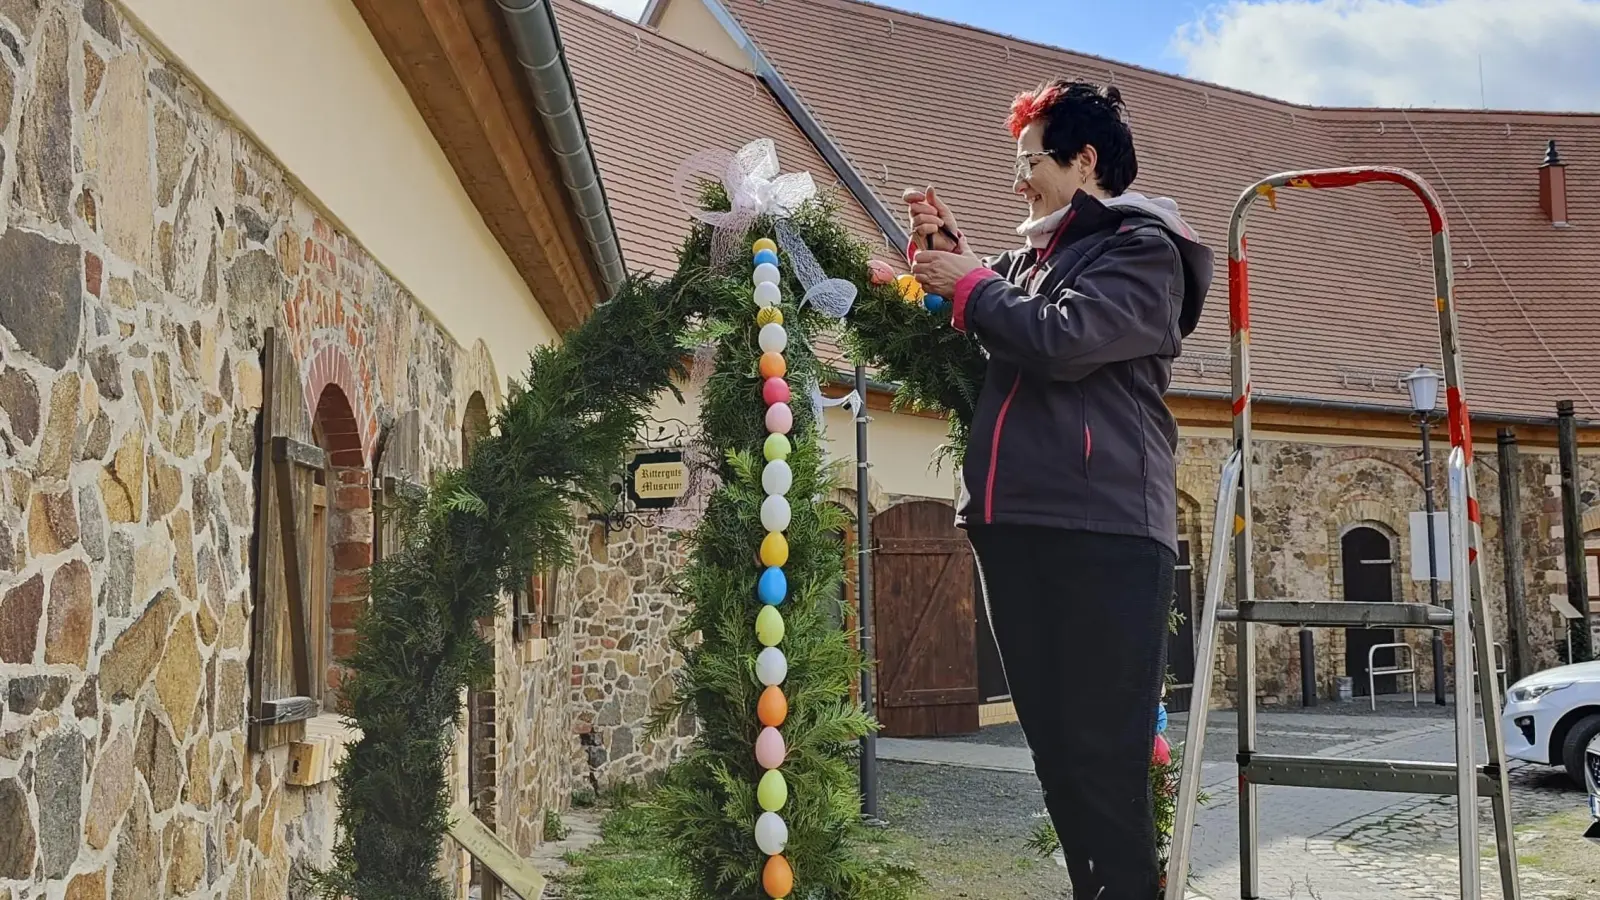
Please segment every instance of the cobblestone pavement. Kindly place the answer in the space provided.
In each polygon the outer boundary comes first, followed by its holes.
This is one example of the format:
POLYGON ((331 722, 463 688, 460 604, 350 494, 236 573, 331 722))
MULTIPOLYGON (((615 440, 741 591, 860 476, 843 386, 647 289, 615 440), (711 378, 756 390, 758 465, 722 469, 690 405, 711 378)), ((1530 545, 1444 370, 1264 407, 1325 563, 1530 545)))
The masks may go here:
MULTIPOLYGON (((1459 896, 1455 849, 1455 803, 1454 798, 1295 788, 1262 788, 1259 793, 1262 895, 1273 900, 1439 900, 1459 896)), ((1261 711, 1258 747, 1265 752, 1446 762, 1454 758, 1453 711, 1427 705, 1413 710, 1407 696, 1405 704, 1381 703, 1377 712, 1361 707, 1261 711)), ((1233 761, 1237 748, 1236 717, 1220 710, 1209 715, 1201 780, 1213 800, 1199 812, 1191 859, 1195 896, 1223 900, 1239 896, 1236 770, 1233 761)), ((885 753, 903 761, 1004 771, 1024 770, 1026 746, 1019 729, 1003 726, 963 741, 883 742, 885 753)), ((1583 798, 1552 769, 1518 765, 1512 767, 1513 815, 1519 824, 1581 805, 1583 798)), ((1526 870, 1520 875, 1525 900, 1568 900, 1586 895, 1566 880, 1526 870)), ((1480 842, 1485 849, 1481 897, 1500 898, 1492 821, 1486 801, 1481 810, 1480 842)), ((1172 737, 1183 740, 1188 716, 1175 715, 1171 727, 1172 737)))

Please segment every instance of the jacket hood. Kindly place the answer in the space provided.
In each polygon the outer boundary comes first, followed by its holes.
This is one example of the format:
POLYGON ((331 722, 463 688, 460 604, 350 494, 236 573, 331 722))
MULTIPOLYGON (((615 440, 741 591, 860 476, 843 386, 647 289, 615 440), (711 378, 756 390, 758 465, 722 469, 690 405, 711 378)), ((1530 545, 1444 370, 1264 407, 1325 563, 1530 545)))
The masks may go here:
POLYGON ((1171 235, 1179 251, 1184 270, 1185 290, 1179 325, 1182 335, 1186 337, 1196 329, 1214 274, 1213 252, 1202 243, 1198 234, 1181 216, 1176 201, 1163 197, 1151 198, 1135 192, 1126 192, 1116 197, 1101 202, 1082 192, 1076 200, 1098 203, 1105 209, 1128 218, 1135 217, 1153 219, 1171 235))

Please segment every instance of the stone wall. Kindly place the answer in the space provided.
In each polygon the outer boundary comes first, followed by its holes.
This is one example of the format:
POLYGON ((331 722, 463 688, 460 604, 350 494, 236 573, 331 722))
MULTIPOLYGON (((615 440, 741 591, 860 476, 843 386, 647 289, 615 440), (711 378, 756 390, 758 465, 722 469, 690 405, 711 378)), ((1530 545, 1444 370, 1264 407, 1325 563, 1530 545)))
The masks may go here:
POLYGON ((657 706, 669 698, 674 690, 673 675, 682 661, 670 645, 670 635, 685 613, 684 601, 672 591, 668 579, 686 560, 686 547, 669 528, 634 525, 612 534, 601 524, 592 524, 580 536, 577 563, 569 575, 564 572, 563 609, 568 612, 573 653, 570 682, 571 728, 578 736, 571 767, 576 783, 600 789, 618 782, 636 782, 664 769, 693 737, 693 718, 682 717, 658 739, 649 739, 646 726, 657 706))
MULTIPOLYGON (((1254 575, 1257 598, 1344 599, 1340 538, 1354 526, 1370 526, 1392 538, 1395 600, 1428 603, 1428 583, 1411 579, 1409 512, 1423 509, 1422 477, 1415 450, 1260 439, 1255 442, 1254 575)), ((1564 591, 1561 555, 1558 459, 1552 450, 1523 448, 1520 473, 1527 615, 1520 625, 1528 631, 1535 670, 1558 664, 1558 649, 1564 642, 1547 595, 1564 591)), ((1184 438, 1180 450, 1179 487, 1194 566, 1194 597, 1198 604, 1203 593, 1205 564, 1215 546, 1210 532, 1221 465, 1232 445, 1229 440, 1184 438)), ((1482 576, 1496 639, 1509 647, 1501 535, 1498 461, 1491 448, 1480 450, 1475 466, 1478 498, 1483 520, 1482 576)), ((1299 644, 1296 630, 1258 627, 1258 690, 1264 702, 1298 704, 1300 695, 1299 644)), ((1317 693, 1325 699, 1333 696, 1335 678, 1346 674, 1344 632, 1319 629, 1316 633, 1317 693)), ((1431 633, 1418 630, 1401 636, 1413 645, 1424 702, 1432 698, 1431 633)), ((1234 629, 1225 626, 1219 673, 1219 703, 1233 703, 1234 629)), ((1600 460, 1590 455, 1581 459, 1581 481, 1586 504, 1592 502, 1600 485, 1600 460)), ((1447 505, 1446 448, 1435 459, 1436 501, 1442 511, 1447 505)), ((1453 660, 1453 635, 1446 633, 1447 665, 1453 660)), ((1226 601, 1232 602, 1234 587, 1230 560, 1226 601)), ((1451 603, 1451 585, 1441 585, 1441 601, 1451 603)))
MULTIPOLYGON (((423 462, 430 470, 459 461, 461 412, 475 392, 495 405, 499 381, 483 347, 459 348, 387 273, 138 33, 108 0, 0 0, 0 271, 0 548, 0 899, 58 897, 135 900, 166 896, 267 900, 308 896, 297 876, 329 861, 336 811, 330 783, 302 788, 286 784, 287 747, 260 754, 247 749, 253 529, 263 331, 274 325, 290 344, 313 412, 326 389, 345 398, 354 465, 335 486, 361 494, 385 425, 410 409, 420 412, 423 462)), ((538 839, 544 807, 565 803, 563 767, 572 738, 564 710, 568 664, 558 643, 511 642, 501 634, 503 753, 514 753, 537 823, 501 814, 502 828, 524 847, 538 839)), ((342 496, 330 555, 342 576, 332 587, 339 600, 359 598, 359 549, 370 530, 369 504, 342 496)), ((328 633, 337 650, 347 648, 350 607, 342 606, 328 633)))

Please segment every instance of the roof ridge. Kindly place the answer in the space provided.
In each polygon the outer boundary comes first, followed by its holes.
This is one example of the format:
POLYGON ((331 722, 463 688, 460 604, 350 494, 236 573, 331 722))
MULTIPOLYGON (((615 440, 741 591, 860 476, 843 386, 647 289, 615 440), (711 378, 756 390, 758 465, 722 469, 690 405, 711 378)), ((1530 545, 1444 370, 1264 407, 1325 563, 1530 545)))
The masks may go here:
MULTIPOLYGON (((1475 119, 1512 115, 1554 118, 1583 118, 1600 119, 1600 111, 1551 111, 1504 109, 1475 109, 1463 107, 1371 107, 1304 104, 1277 98, 1251 91, 1157 69, 1147 66, 1033 40, 987 28, 914 11, 894 8, 872 0, 803 0, 802 7, 830 5, 836 8, 853 8, 879 11, 957 31, 967 32, 1018 44, 1026 48, 1054 54, 1067 54, 1183 85, 1226 92, 1237 97, 1262 102, 1292 111, 1310 113, 1395 113, 1459 115, 1475 119)), ((739 0, 724 0, 734 15, 739 14, 732 8, 739 0)), ((752 0, 763 5, 768 0, 752 0)))
POLYGON ((685 43, 663 34, 656 28, 648 26, 608 9, 583 0, 550 0, 560 10, 573 10, 597 18, 610 20, 627 26, 631 30, 641 35, 650 37, 667 48, 692 59, 709 63, 743 79, 758 80, 752 72, 731 65, 685 43))

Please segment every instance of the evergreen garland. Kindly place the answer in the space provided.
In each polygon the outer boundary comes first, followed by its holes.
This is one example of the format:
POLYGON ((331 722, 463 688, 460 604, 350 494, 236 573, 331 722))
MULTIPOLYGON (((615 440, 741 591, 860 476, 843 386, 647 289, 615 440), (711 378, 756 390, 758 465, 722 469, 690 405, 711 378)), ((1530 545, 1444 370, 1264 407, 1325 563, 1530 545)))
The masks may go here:
MULTIPOLYGON (((692 609, 673 637, 684 660, 673 699, 655 711, 651 730, 658 733, 685 713, 699 718, 697 737, 683 759, 671 769, 652 807, 652 819, 696 900, 766 900, 760 877, 765 858, 754 838, 758 782, 763 773, 753 752, 760 727, 756 711, 763 687, 756 675, 759 554, 761 537, 763 410, 755 305, 747 265, 733 268, 707 314, 700 336, 716 338, 715 370, 701 393, 702 440, 722 453, 719 487, 690 539, 691 558, 676 583, 692 609)), ((789 713, 781 729, 788 751, 781 771, 788 785, 786 857, 795 875, 794 897, 809 900, 902 900, 919 882, 913 871, 859 853, 860 799, 853 759, 860 739, 876 726, 848 699, 852 684, 865 665, 846 634, 833 624, 840 602, 846 549, 842 537, 850 514, 829 501, 838 473, 827 464, 805 385, 824 374, 811 348, 815 333, 832 321, 795 303, 804 293, 785 265, 782 315, 789 338, 787 380, 793 387, 791 522, 786 530, 789 595, 780 608, 786 627, 782 648, 789 665, 783 687, 789 713)), ((790 219, 830 276, 850 278, 867 294, 865 257, 822 204, 812 202, 790 219)), ((711 232, 701 227, 692 234, 680 258, 680 270, 706 274, 711 232)), ((703 198, 708 209, 726 208, 726 197, 713 188, 703 198)), ((753 228, 745 244, 773 232, 764 220, 753 228)))
POLYGON ((535 350, 525 381, 513 387, 490 435, 481 440, 463 468, 451 470, 401 504, 402 545, 371 569, 371 601, 357 625, 358 641, 341 694, 342 712, 361 735, 339 766, 336 781, 341 806, 340 833, 332 868, 311 878, 323 897, 362 900, 447 900, 450 889, 436 869, 449 817, 447 765, 461 711, 460 692, 492 677, 492 650, 477 633, 477 620, 495 612, 499 594, 519 588, 533 571, 569 561, 574 503, 598 503, 652 403, 683 373, 681 338, 691 320, 700 315, 719 287, 690 273, 662 283, 636 276, 559 346, 535 350))

